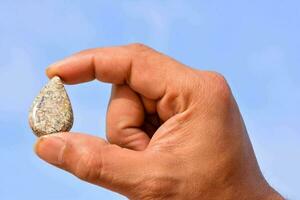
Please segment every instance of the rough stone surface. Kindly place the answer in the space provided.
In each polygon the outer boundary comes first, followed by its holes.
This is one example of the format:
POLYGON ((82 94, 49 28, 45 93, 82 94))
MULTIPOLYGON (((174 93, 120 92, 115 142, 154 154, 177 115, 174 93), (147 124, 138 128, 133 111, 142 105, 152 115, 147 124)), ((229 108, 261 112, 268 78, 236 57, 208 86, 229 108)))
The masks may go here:
POLYGON ((72 107, 70 101, 63 84, 59 77, 55 76, 49 82, 41 91, 39 95, 35 99, 31 107, 29 114, 29 124, 33 131, 37 136, 41 136, 54 133, 61 132, 65 132, 69 131, 72 127, 73 123, 73 114, 72 107))

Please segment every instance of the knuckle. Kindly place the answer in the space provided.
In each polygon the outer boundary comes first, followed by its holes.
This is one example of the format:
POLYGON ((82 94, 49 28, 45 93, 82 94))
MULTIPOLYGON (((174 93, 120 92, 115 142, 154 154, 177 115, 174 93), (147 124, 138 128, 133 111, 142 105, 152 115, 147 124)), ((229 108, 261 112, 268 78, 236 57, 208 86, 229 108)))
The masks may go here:
POLYGON ((136 54, 143 53, 150 51, 151 48, 144 44, 140 43, 133 43, 126 46, 136 54))
POLYGON ((108 142, 113 143, 114 143, 115 137, 113 133, 110 129, 110 128, 107 127, 106 130, 106 138, 108 142))
POLYGON ((118 144, 120 143, 119 136, 116 131, 107 131, 106 137, 108 141, 112 144, 118 144))
POLYGON ((134 48, 132 49, 141 50, 148 49, 150 48, 146 45, 142 43, 132 43, 127 46, 130 48, 134 48))
POLYGON ((215 95, 219 97, 225 97, 223 98, 228 99, 230 96, 231 98, 231 90, 227 81, 225 77, 221 74, 217 72, 209 72, 209 74, 211 81, 213 90, 215 95))
POLYGON ((170 193, 170 191, 173 186, 167 181, 155 178, 156 179, 151 179, 144 181, 142 190, 139 190, 143 192, 140 195, 141 198, 139 199, 164 199, 169 198, 173 196, 174 195, 170 193))
POLYGON ((95 67, 95 76, 102 81, 107 82, 111 79, 111 67, 113 64, 111 60, 106 58, 105 56, 93 56, 93 60, 92 61, 94 66, 102 66, 100 67, 95 67))
POLYGON ((226 78, 221 74, 218 72, 210 72, 210 74, 213 80, 217 82, 216 83, 220 86, 226 86, 228 85, 227 82, 226 78))
POLYGON ((141 183, 138 186, 136 191, 140 191, 138 193, 140 197, 139 199, 173 199, 178 193, 179 188, 181 188, 182 184, 181 179, 176 175, 170 171, 170 166, 174 166, 174 162, 164 162, 164 164, 157 166, 153 166, 150 168, 155 169, 151 173, 147 174, 141 179, 141 183))
POLYGON ((85 153, 81 155, 77 161, 77 163, 74 170, 74 175, 76 176, 80 179, 90 182, 95 182, 99 179, 100 179, 102 167, 102 163, 93 157, 95 156, 88 154, 85 153))
POLYGON ((106 132, 106 136, 108 141, 113 144, 120 144, 122 137, 120 137, 124 131, 125 126, 122 124, 125 124, 118 121, 112 120, 112 117, 109 117, 111 118, 107 120, 106 132))

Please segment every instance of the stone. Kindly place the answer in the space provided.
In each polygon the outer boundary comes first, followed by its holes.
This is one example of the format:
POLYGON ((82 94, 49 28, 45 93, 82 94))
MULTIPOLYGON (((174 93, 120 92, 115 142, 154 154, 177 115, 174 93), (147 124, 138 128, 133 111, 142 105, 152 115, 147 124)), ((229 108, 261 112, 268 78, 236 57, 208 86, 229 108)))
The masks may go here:
POLYGON ((69 99, 68 95, 63 84, 61 80, 58 76, 54 76, 48 83, 40 92, 38 96, 34 100, 29 113, 29 123, 35 135, 39 137, 41 136, 59 132, 68 132, 72 128, 73 122, 73 113, 71 103, 69 99))

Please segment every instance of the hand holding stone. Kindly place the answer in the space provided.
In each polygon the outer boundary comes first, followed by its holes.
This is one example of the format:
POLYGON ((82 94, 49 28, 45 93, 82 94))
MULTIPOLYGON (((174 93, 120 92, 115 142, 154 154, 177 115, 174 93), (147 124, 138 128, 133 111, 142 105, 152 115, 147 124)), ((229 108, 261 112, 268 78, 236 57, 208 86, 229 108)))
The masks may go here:
POLYGON ((70 172, 84 180, 120 193, 131 199, 141 200, 146 199, 194 199, 210 200, 214 199, 227 200, 231 199, 270 200, 283 199, 268 184, 262 175, 259 168, 239 110, 226 81, 220 74, 213 72, 196 70, 182 64, 144 45, 135 44, 119 47, 91 49, 79 53, 52 65, 47 71, 48 77, 59 76, 66 84, 76 84, 96 79, 113 84, 112 94, 107 114, 107 138, 108 142, 100 138, 78 133, 61 133, 53 134, 39 138, 36 147, 36 152, 41 158, 54 165, 70 172))

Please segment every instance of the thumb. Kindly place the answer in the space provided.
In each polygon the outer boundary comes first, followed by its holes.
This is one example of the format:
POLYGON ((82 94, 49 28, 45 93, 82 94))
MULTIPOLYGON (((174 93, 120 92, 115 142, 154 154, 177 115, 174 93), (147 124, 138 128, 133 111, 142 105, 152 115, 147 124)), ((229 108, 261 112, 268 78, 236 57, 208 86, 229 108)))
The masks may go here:
POLYGON ((98 137, 88 135, 75 133, 57 133, 39 138, 35 146, 35 150, 38 156, 49 163, 70 172, 81 179, 89 182, 95 184, 102 186, 106 188, 125 195, 130 196, 133 191, 127 191, 131 188, 136 188, 141 182, 141 177, 145 161, 144 163, 143 153, 119 147, 119 146, 110 144, 98 137))

